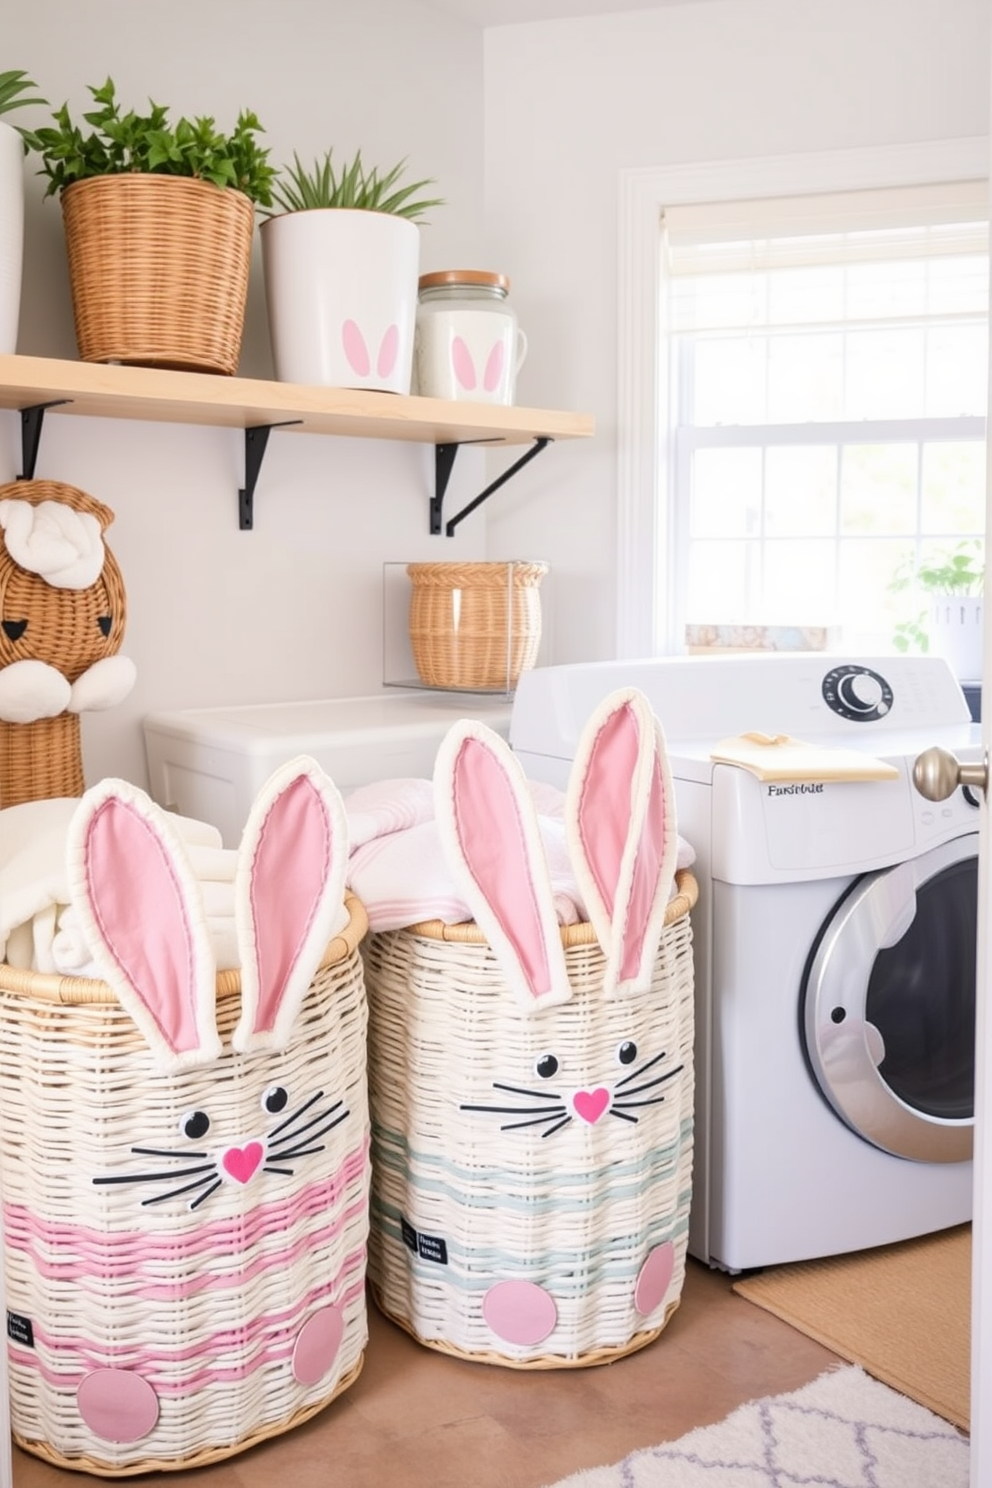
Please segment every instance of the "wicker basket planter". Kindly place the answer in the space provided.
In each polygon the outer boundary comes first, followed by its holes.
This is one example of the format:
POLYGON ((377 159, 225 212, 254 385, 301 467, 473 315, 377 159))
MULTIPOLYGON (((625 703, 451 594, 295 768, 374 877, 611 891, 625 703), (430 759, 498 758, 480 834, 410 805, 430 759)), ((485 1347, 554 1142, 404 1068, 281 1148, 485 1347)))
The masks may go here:
POLYGON ((520 1368, 573 1367, 607 1362, 650 1343, 662 1331, 681 1297, 688 1232, 693 1134, 693 970, 689 913, 698 892, 692 875, 683 872, 667 912, 649 989, 619 1000, 602 997, 604 957, 588 924, 562 928, 572 999, 521 1018, 489 946, 475 925, 424 924, 368 937, 363 950, 370 1010, 369 1070, 373 1133, 373 1179, 369 1274, 381 1310, 430 1348, 475 1360, 520 1368), (565 1079, 586 1086, 574 1103, 586 1119, 569 1119, 534 1071, 552 1053, 565 1079))
POLYGON ((409 625, 411 647, 418 676, 428 686, 456 690, 491 691, 513 690, 521 672, 536 665, 542 625, 539 586, 549 567, 541 562, 455 562, 451 563, 410 563, 406 569, 411 582, 409 625))
POLYGON ((136 173, 87 178, 64 188, 61 198, 77 344, 82 361, 110 362, 234 375, 239 361, 246 304, 254 218, 253 202, 244 193, 196 179, 136 173))
POLYGON ((307 993, 290 1042, 279 1052, 231 1053, 230 1038, 240 1005, 238 973, 222 972, 217 977, 217 1026, 225 1052, 220 1060, 164 1074, 134 1024, 105 983, 0 968, 0 1091, 5 1113, 0 1145, 12 1424, 19 1445, 59 1466, 110 1476, 193 1467, 220 1459, 297 1425, 327 1404, 359 1375, 367 1336, 365 1273, 369 1172, 365 1053, 366 1007, 359 943, 368 923, 360 903, 349 898, 350 921, 329 947, 307 993), (192 1112, 208 1112, 212 1129, 235 1143, 253 1165, 264 1142, 265 1165, 203 1190, 202 1153, 183 1153, 179 1133, 192 1112), (327 1115, 339 1101, 342 1118, 331 1126, 327 1115))

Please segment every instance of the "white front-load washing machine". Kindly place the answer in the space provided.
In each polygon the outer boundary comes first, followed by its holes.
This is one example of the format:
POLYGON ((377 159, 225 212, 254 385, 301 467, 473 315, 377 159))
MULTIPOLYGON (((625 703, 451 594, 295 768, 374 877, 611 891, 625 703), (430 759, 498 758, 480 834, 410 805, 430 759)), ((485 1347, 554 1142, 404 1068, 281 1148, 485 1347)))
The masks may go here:
POLYGON ((564 786, 582 724, 597 703, 617 686, 637 686, 647 694, 664 729, 675 784, 679 831, 694 846, 701 898, 693 913, 697 1024, 695 1150, 690 1250, 698 1257, 732 1272, 861 1249, 946 1228, 971 1218, 979 799, 965 788, 937 805, 924 799, 912 785, 913 761, 928 746, 940 744, 966 762, 981 758, 981 739, 959 684, 940 658, 897 656, 848 659, 816 654, 763 654, 579 664, 538 669, 520 677, 511 716, 510 741, 530 776, 564 786), (800 740, 822 752, 824 779, 771 781, 711 757, 717 743, 751 731, 800 740), (850 751, 888 762, 897 771, 892 779, 856 779, 850 751))

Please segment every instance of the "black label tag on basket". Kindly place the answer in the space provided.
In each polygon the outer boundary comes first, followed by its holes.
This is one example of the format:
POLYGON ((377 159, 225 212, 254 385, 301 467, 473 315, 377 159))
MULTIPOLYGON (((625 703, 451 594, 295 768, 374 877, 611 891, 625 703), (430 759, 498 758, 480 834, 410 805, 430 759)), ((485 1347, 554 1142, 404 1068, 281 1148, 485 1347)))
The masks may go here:
POLYGON ((7 1315, 7 1335, 13 1341, 27 1347, 34 1348, 33 1326, 30 1319, 8 1310, 7 1315))
POLYGON ((431 1236, 417 1232, 405 1219, 401 1219, 401 1233, 404 1244, 422 1259, 443 1265, 448 1265, 448 1259, 446 1243, 443 1238, 431 1236))

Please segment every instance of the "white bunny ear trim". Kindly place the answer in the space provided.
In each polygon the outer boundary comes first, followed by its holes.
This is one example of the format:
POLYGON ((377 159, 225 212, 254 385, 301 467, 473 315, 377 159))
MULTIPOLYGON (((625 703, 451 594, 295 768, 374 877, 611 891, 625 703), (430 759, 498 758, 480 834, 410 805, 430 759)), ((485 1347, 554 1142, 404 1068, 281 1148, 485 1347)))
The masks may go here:
POLYGON ((215 1023, 216 969, 200 888, 187 856, 183 841, 166 814, 143 792, 126 782, 109 778, 85 792, 70 822, 67 837, 67 868, 71 898, 96 965, 148 1042, 161 1068, 168 1070, 208 1063, 222 1051, 215 1023))
POLYGON ((342 799, 335 785, 315 761, 303 755, 278 769, 263 786, 252 806, 242 839, 235 882, 235 921, 241 957, 242 1012, 231 1042, 239 1052, 286 1046, 303 999, 331 940, 349 921, 344 899, 348 854, 348 823, 342 799))
POLYGON ((673 783, 662 731, 645 696, 635 688, 614 691, 592 714, 580 739, 566 794, 566 831, 577 881, 599 941, 608 959, 603 984, 607 996, 648 987, 662 929, 677 860, 678 844, 673 783))
POLYGON ((442 845, 459 890, 495 954, 506 979, 525 1012, 565 1001, 571 996, 548 865, 529 786, 517 759, 500 736, 482 724, 465 719, 453 725, 439 747, 434 773, 435 814, 442 845))

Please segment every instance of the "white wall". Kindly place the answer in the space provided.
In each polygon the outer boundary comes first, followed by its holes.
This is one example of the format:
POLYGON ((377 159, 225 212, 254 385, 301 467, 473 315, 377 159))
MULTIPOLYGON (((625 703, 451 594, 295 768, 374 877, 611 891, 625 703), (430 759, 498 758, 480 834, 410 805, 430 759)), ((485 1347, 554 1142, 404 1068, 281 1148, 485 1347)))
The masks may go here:
MULTIPOLYGON (((141 718, 152 709, 340 695, 377 690, 382 683, 382 561, 482 555, 486 518, 465 520, 452 540, 429 537, 427 503, 433 480, 433 453, 428 447, 272 433, 257 488, 254 531, 238 530, 236 489, 243 481, 243 438, 233 431, 47 415, 36 475, 72 482, 107 503, 117 514, 107 538, 123 569, 130 610, 124 649, 138 663, 138 686, 124 706, 81 719, 87 779, 116 773, 146 784, 141 718)), ((92 102, 86 88, 112 75, 124 106, 144 107, 149 96, 181 115, 212 114, 221 128, 230 128, 240 108, 252 107, 265 127, 273 161, 311 160, 330 146, 342 161, 360 147, 366 161, 387 168, 406 155, 412 179, 433 176, 446 203, 422 230, 421 269, 479 262, 482 251, 482 33, 409 0, 281 0, 171 0, 166 8, 120 0, 35 0, 4 9, 2 67, 23 67, 54 106, 67 99, 76 117, 92 102)), ((75 358, 59 203, 42 199, 44 184, 29 158, 25 272, 19 352, 75 358)), ((272 376, 257 236, 240 373, 272 376)), ((21 471, 18 416, 0 413, 0 481, 21 471)), ((474 451, 456 461, 449 506, 475 495, 484 462, 474 451)), ((14 122, 45 124, 48 109, 15 114, 14 122)))
POLYGON ((987 135, 989 112, 989 7, 986 0, 717 0, 597 18, 495 28, 485 34, 486 239, 491 258, 513 279, 513 300, 531 347, 517 387, 520 401, 593 411, 598 433, 591 445, 562 446, 544 455, 506 499, 493 504, 488 523, 489 557, 546 555, 554 565, 555 660, 601 659, 616 654, 617 269, 618 185, 622 169, 987 135))

